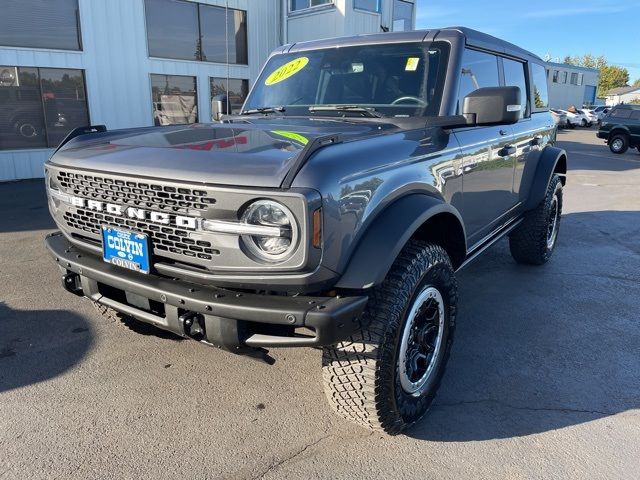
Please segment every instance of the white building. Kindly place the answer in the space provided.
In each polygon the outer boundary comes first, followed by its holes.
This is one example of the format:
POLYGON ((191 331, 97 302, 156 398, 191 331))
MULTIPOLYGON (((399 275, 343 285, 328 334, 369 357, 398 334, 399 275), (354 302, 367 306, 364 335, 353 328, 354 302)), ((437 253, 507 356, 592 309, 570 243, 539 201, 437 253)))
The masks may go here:
POLYGON ((238 109, 270 52, 281 44, 335 36, 413 29, 415 24, 415 0, 197 0, 2 0, 0 19, 0 181, 41 177, 43 163, 70 129, 77 126, 104 124, 110 129, 173 123, 206 122, 212 119, 212 100, 227 97, 232 109, 238 109))
POLYGON ((605 96, 606 100, 606 105, 610 106, 614 106, 623 103, 628 103, 640 100, 640 87, 623 87, 615 88, 609 91, 605 96))
POLYGON ((547 73, 549 92, 549 103, 551 108, 566 109, 572 105, 580 109, 584 105, 592 105, 596 103, 596 96, 597 86, 599 82, 599 70, 595 69, 551 62, 547 62, 547 73))

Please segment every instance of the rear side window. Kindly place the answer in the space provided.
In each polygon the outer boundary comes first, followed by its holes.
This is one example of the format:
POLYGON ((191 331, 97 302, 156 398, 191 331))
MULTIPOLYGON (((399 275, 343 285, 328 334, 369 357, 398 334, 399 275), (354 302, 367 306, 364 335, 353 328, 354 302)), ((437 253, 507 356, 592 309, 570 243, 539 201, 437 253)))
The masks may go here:
POLYGON ((491 54, 466 49, 463 55, 461 72, 458 92, 457 113, 461 115, 462 111, 464 97, 470 93, 480 88, 500 86, 498 64, 498 60, 496 56, 491 54))
POLYGON ((525 73, 525 65, 521 62, 516 61, 504 58, 503 61, 503 65, 505 81, 505 86, 515 86, 520 88, 521 96, 521 105, 520 118, 529 117, 527 85, 525 73))
POLYGON ((533 94, 533 111, 544 111, 548 110, 549 104, 548 97, 547 80, 545 72, 545 68, 541 65, 532 62, 532 72, 533 94))
POLYGON ((630 118, 631 114, 632 111, 630 109, 626 109, 618 108, 619 109, 614 109, 609 112, 609 116, 615 118, 620 118, 625 119, 630 118))
POLYGON ((631 114, 630 118, 636 120, 640 120, 640 110, 633 110, 631 114))

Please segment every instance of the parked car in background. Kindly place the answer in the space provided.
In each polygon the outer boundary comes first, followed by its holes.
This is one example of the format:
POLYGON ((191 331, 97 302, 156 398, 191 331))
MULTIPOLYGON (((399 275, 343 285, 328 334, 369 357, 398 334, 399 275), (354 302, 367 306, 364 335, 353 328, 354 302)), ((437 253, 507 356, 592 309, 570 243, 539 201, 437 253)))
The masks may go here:
POLYGON ((559 110, 551 109, 551 114, 553 118, 555 125, 559 128, 566 128, 568 127, 567 122, 567 115, 561 111, 559 110))
POLYGON ((566 124, 567 128, 574 128, 577 126, 581 126, 584 116, 566 110, 558 109, 554 109, 554 111, 563 114, 568 118, 566 124))
POLYGON ((640 105, 626 104, 614 106, 602 120, 597 135, 598 138, 605 139, 611 151, 617 154, 623 154, 630 148, 637 148, 640 152, 640 105))
POLYGON ((598 106, 593 108, 593 112, 597 115, 598 119, 600 120, 610 111, 612 107, 604 105, 603 105, 598 106))
POLYGON ((595 115, 595 113, 588 109, 580 109, 576 112, 584 117, 581 122, 581 126, 586 127, 590 127, 594 124, 596 124, 598 120, 597 115, 595 115))

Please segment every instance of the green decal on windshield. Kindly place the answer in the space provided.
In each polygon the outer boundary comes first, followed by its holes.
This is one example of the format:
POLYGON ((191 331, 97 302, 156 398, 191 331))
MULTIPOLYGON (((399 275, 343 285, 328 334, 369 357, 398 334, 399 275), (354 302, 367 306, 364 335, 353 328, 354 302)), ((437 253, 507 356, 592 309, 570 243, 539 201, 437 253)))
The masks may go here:
POLYGON ((285 80, 290 77, 294 75, 304 68, 310 60, 306 57, 299 57, 283 65, 270 74, 265 81, 265 85, 270 86, 278 83, 285 80))
POLYGON ((304 145, 308 144, 308 139, 302 135, 294 132, 284 131, 279 130, 275 130, 270 132, 280 136, 287 138, 291 140, 296 141, 304 145))

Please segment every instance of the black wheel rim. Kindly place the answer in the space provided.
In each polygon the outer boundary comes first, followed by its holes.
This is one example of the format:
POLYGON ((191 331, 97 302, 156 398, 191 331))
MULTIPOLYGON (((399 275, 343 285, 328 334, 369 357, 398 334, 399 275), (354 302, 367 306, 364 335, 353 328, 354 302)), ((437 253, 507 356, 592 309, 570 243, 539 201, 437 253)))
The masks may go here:
POLYGON ((434 374, 442 347, 444 330, 444 303, 440 292, 434 287, 425 287, 416 297, 411 307, 402 332, 398 365, 401 387, 407 393, 414 396, 421 396, 424 392, 429 380, 434 374))

